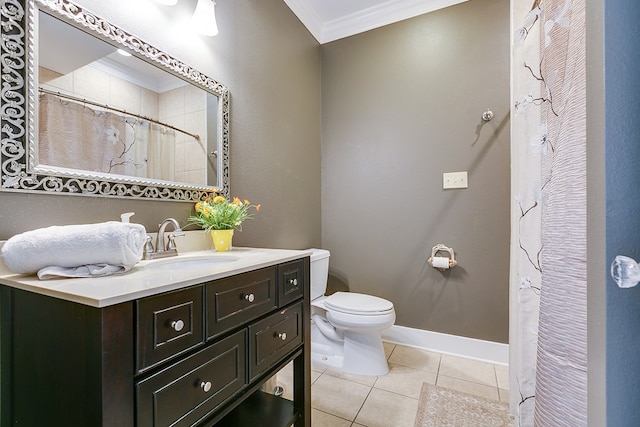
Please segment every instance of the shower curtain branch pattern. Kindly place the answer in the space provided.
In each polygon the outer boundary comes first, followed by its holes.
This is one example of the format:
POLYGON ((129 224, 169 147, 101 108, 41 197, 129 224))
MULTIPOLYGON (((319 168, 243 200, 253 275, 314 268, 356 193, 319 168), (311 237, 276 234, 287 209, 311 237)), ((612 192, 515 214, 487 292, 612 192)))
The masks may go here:
MULTIPOLYGON (((143 166, 141 163, 138 163, 133 160, 126 159, 126 155, 134 148, 137 138, 134 137, 132 141, 128 145, 125 140, 118 135, 114 135, 117 139, 117 141, 123 145, 122 152, 118 157, 119 160, 114 162, 114 160, 110 158, 108 173, 110 173, 119 166, 131 165, 135 168, 139 168, 143 166)), ((135 130, 130 123, 125 122, 127 126, 131 126, 133 134, 135 130)))
MULTIPOLYGON (((540 261, 540 257, 542 252, 542 245, 540 245, 536 255, 536 260, 534 261, 532 257, 523 240, 522 233, 519 233, 519 245, 521 249, 524 253, 531 264, 536 270, 542 273, 542 269, 540 261)), ((527 215, 537 208, 539 204, 536 200, 531 206, 526 209, 523 208, 522 203, 519 203, 519 208, 521 213, 519 221, 520 229, 522 231, 522 225, 523 221, 527 215)), ((539 292, 539 287, 534 287, 528 286, 533 289, 537 289, 539 292)))
POLYGON ((530 73, 533 78, 541 82, 545 87, 548 96, 546 98, 545 96, 533 99, 532 102, 536 105, 540 105, 548 101, 551 110, 556 117, 558 116, 558 113, 554 110, 552 96, 551 92, 548 85, 542 72, 543 65, 542 60, 539 65, 539 75, 536 75, 531 66, 525 63, 524 66, 530 73))

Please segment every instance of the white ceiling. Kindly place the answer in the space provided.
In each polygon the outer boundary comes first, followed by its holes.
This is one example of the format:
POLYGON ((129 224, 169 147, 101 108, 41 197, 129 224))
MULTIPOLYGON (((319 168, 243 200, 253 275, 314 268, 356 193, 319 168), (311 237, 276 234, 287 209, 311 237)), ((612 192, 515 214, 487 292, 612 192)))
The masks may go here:
POLYGON ((83 31, 45 13, 38 13, 38 30, 41 36, 38 40, 38 65, 64 75, 90 64, 94 67, 138 85, 154 91, 160 93, 186 85, 185 81, 153 65, 133 56, 126 57, 116 52, 115 47, 83 31))
POLYGON ((326 43, 426 13, 460 3, 469 0, 283 0, 307 28, 320 44, 326 43))

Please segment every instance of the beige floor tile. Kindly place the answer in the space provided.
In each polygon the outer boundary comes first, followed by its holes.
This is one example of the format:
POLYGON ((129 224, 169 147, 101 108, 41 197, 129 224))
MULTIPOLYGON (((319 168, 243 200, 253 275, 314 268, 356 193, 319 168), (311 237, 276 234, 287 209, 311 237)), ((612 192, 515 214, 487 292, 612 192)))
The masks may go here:
POLYGON ((493 364, 450 355, 442 355, 440 366, 438 373, 445 376, 486 385, 497 387, 496 374, 493 364))
POLYGON ((397 345, 388 359, 390 363, 431 372, 438 372, 438 368, 440 364, 441 355, 438 353, 428 351, 404 346, 397 345))
POLYGON ((501 388, 506 390, 510 390, 509 381, 509 371, 508 366, 500 365, 494 365, 497 380, 497 384, 498 388, 501 388))
POLYGON ((312 407, 322 411, 339 417, 345 419, 353 421, 368 395, 371 389, 371 387, 329 375, 323 374, 312 386, 311 394, 312 398, 312 407))
POLYGON ((470 394, 495 400, 499 400, 499 396, 497 387, 477 383, 463 380, 458 378, 454 378, 442 375, 438 375, 436 385, 470 394))
POLYGON ((370 376, 350 374, 340 371, 329 368, 324 372, 325 375, 329 375, 351 381, 361 384, 366 385, 370 387, 374 385, 378 377, 374 376, 370 376))
POLYGON ((323 373, 326 369, 326 367, 312 361, 311 364, 311 369, 316 372, 323 373))
POLYGON ((364 405, 358 414, 355 422, 368 427, 413 427, 418 405, 418 400, 383 390, 379 390, 374 388, 371 392, 366 400, 364 405))
POLYGON ((400 365, 390 364, 390 371, 387 375, 379 377, 374 386, 376 389, 380 389, 392 392, 413 398, 418 399, 424 382, 435 384, 437 375, 435 372, 431 372, 415 369, 400 365))
POLYGON ((396 345, 392 343, 384 342, 383 340, 383 346, 385 353, 386 358, 389 359, 390 356, 394 349, 395 349, 396 345))
MULTIPOLYGON (((389 374, 378 377, 361 376, 346 374, 339 371, 318 366, 312 365, 312 427, 391 427, 413 426, 422 384, 426 382, 483 397, 508 402, 509 398, 509 382, 508 367, 481 362, 383 342, 390 368, 389 374)), ((288 381, 288 373, 283 373, 278 376, 278 383, 288 381)))
POLYGON ((313 427, 351 427, 351 421, 346 420, 324 412, 316 409, 312 409, 311 416, 311 422, 313 427))

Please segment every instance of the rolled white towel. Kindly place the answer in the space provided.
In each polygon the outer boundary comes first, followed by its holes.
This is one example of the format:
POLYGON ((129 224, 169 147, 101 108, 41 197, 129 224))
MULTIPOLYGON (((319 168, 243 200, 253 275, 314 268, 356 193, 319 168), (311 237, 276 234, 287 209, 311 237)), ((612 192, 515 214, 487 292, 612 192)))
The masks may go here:
POLYGON ((27 274, 35 273, 44 268, 49 268, 42 278, 53 278, 53 271, 60 272, 59 276, 72 277, 87 277, 127 271, 141 260, 146 236, 145 227, 139 224, 112 221, 96 224, 55 226, 29 231, 12 237, 2 246, 1 255, 7 267, 15 273, 27 274), (109 266, 114 268, 79 268, 84 266, 109 266))

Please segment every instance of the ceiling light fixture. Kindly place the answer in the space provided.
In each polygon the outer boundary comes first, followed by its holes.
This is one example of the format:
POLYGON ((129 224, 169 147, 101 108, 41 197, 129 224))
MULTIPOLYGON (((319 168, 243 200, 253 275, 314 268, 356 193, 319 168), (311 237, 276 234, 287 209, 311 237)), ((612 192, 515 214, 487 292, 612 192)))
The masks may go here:
POLYGON ((215 14, 215 2, 212 0, 198 0, 197 6, 191 19, 192 28, 199 34, 207 36, 214 36, 218 34, 218 29, 215 14))

